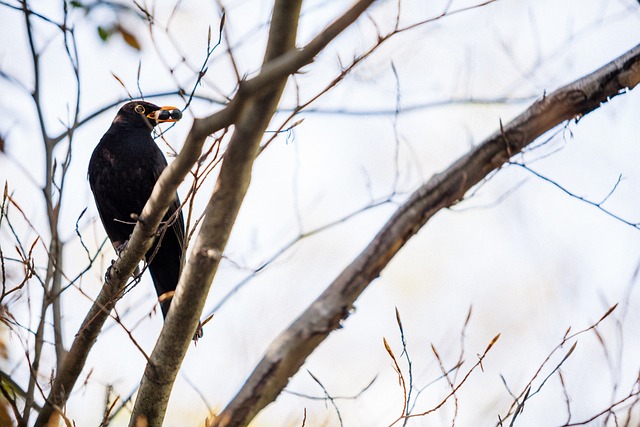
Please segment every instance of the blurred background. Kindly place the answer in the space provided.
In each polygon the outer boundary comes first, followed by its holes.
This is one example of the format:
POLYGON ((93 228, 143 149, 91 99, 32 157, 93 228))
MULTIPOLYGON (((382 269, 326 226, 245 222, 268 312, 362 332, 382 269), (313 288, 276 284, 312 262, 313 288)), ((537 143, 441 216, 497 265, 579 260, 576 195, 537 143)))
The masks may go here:
MULTIPOLYGON (((358 299, 353 314, 312 355, 281 396, 258 416, 252 425, 362 426, 389 425, 401 414, 405 397, 382 337, 388 341, 407 381, 415 388, 409 397, 415 414, 435 408, 452 390, 442 370, 459 384, 498 333, 500 338, 452 397, 436 412, 409 420, 407 425, 494 425, 507 416, 515 398, 531 385, 530 397, 514 425, 547 426, 584 422, 637 391, 640 366, 640 295, 636 289, 640 262, 640 144, 640 96, 636 90, 618 97, 587 116, 550 131, 514 160, 530 167, 505 166, 472 191, 464 201, 434 216, 358 299), (619 306, 598 326, 563 343, 569 327, 572 333, 592 327, 615 303, 619 306), (402 318, 402 337, 396 319, 396 308, 402 318)), ((250 188, 207 302, 204 315, 216 313, 204 329, 204 338, 190 348, 174 388, 164 425, 202 425, 211 412, 220 411, 239 389, 271 341, 298 316, 357 255, 410 193, 525 109, 537 98, 593 71, 636 45, 640 37, 640 4, 631 0, 502 0, 488 2, 453 0, 429 1, 381 1, 290 81, 265 141, 274 138, 257 159, 250 188), (394 29, 399 8, 399 27, 430 21, 395 35, 348 73, 336 87, 326 89, 347 65, 394 29), (320 96, 279 131, 295 107, 320 96)), ((26 275, 16 246, 32 247, 35 271, 46 269, 49 232, 43 189, 46 178, 45 150, 32 92, 37 69, 42 120, 52 136, 64 134, 78 107, 81 120, 111 105, 61 141, 52 153, 59 167, 68 158, 58 229, 65 248, 62 308, 64 342, 68 347, 101 285, 104 271, 116 254, 107 243, 91 263, 105 238, 86 178, 88 159, 122 102, 143 96, 156 104, 183 107, 192 90, 195 95, 182 120, 156 141, 169 158, 180 148, 193 119, 216 112, 236 88, 238 78, 257 74, 264 53, 272 3, 258 0, 134 2, 84 1, 63 2, 30 2, 30 7, 44 17, 73 27, 74 43, 47 19, 31 16, 40 67, 35 69, 20 2, 0 1, 0 143, 0 181, 22 211, 11 208, 0 228, 6 287, 15 287, 26 275), (225 41, 207 58, 208 34, 211 48, 217 40, 223 5, 226 10, 225 41), (208 71, 197 86, 197 74, 203 65, 208 71), (76 52, 79 79, 72 68, 76 52)), ((119 395, 117 406, 135 391, 147 361, 124 327, 147 354, 151 352, 162 325, 151 280, 147 275, 116 306, 123 325, 108 320, 69 402, 66 414, 80 426, 98 425, 111 402, 119 395)), ((42 286, 33 278, 1 302, 13 320, 4 328, 2 369, 24 387, 30 378, 25 355, 33 350, 33 332, 40 318, 42 286)), ((343 1, 304 1, 297 46, 302 46, 348 7, 343 1)), ((592 425, 638 424, 640 412, 637 395, 614 407, 618 416, 599 417, 592 425)), ((215 183, 215 168, 193 200, 193 219, 201 214, 215 183)), ((40 368, 43 385, 56 363, 49 329, 40 368)), ((129 412, 124 407, 110 425, 127 425, 129 412)), ((192 183, 188 178, 179 191, 184 198, 192 183)))

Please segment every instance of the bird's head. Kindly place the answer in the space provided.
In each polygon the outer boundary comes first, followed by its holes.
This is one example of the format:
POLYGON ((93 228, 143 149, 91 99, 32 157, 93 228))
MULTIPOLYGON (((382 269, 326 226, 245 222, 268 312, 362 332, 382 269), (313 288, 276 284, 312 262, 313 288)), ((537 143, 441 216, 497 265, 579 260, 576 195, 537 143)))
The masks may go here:
POLYGON ((181 110, 173 106, 160 106, 144 101, 132 101, 123 105, 118 112, 113 123, 120 123, 132 125, 138 127, 146 127, 150 130, 159 123, 176 122, 182 118, 182 114, 181 110))

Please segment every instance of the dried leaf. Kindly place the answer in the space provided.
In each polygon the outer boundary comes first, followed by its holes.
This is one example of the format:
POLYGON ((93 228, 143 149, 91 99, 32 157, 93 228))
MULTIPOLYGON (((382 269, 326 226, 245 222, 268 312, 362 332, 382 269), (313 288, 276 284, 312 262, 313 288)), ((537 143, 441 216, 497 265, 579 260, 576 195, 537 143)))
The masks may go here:
MULTIPOLYGON (((289 128, 290 129, 292 129, 301 124, 305 119, 303 118, 293 123, 289 128)), ((396 310, 397 312, 397 309, 396 310)))
POLYGON ((395 359, 395 357, 392 350, 391 349, 386 339, 386 338, 383 337, 383 341, 386 351, 388 352, 391 357, 395 359))
POLYGON ((112 72, 111 74, 122 87, 126 90, 126 87, 124 83, 117 75, 112 72))
POLYGON ((223 11, 220 22, 219 29, 219 33, 222 33, 225 23, 226 17, 226 12, 223 11))
POLYGON ((485 351, 485 353, 488 352, 497 341, 500 337, 500 333, 498 333, 491 341, 487 347, 485 351))
POLYGON ((136 50, 140 51, 141 49, 141 45, 135 35, 123 27, 119 25, 118 24, 117 30, 121 35, 126 44, 127 44, 136 50))
POLYGON ((618 304, 617 302, 616 304, 609 308, 607 312, 599 319, 597 323, 599 323, 601 322, 607 317, 617 308, 618 304))
MULTIPOLYGON (((399 311, 397 307, 395 307, 395 311, 396 319, 398 325, 401 332, 403 331, 403 328, 401 319, 399 311)), ((296 125, 295 123, 292 127, 296 125)))
POLYGON ((440 358, 439 354, 436 349, 433 343, 431 343, 431 348, 434 354, 439 361, 440 359, 440 358))
POLYGON ((572 354, 575 349, 577 345, 577 340, 572 346, 565 356, 564 357, 562 361, 563 362, 572 354))

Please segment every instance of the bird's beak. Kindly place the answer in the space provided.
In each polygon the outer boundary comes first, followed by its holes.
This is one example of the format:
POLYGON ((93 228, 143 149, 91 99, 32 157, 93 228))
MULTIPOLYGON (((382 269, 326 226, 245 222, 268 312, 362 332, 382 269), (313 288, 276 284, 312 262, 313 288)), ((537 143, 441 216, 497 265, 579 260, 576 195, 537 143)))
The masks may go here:
POLYGON ((159 109, 147 115, 147 118, 153 120, 157 123, 176 122, 182 118, 182 114, 181 110, 176 107, 172 106, 163 106, 159 109))

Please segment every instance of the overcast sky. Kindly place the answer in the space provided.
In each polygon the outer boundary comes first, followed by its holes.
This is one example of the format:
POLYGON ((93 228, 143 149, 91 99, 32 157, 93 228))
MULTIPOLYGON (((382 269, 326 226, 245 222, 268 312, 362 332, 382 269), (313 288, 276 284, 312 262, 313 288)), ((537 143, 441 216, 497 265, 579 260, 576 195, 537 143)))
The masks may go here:
MULTIPOLYGON (((190 347, 168 409, 165 426, 197 425, 210 408, 219 411, 231 399, 270 343, 363 248, 409 193, 523 110, 537 98, 592 71, 639 43, 640 5, 631 0, 498 0, 490 5, 443 18, 392 39, 358 67, 340 85, 298 116, 305 120, 290 132, 279 135, 257 160, 250 188, 204 311, 217 311, 197 346, 190 347), (227 293, 298 236, 358 212, 362 212, 292 246, 227 300, 227 293)), ((324 392, 307 371, 318 378, 331 396, 354 396, 376 379, 358 399, 335 400, 346 426, 388 425, 401 413, 403 394, 381 338, 385 337, 398 357, 402 350, 394 309, 401 313, 416 387, 422 388, 442 375, 430 345, 434 344, 447 370, 454 366, 465 349, 459 381, 498 332, 500 340, 458 393, 458 425, 491 425, 510 408, 509 390, 518 395, 571 326, 574 332, 592 325, 616 302, 621 305, 598 329, 603 345, 592 331, 579 337, 577 348, 562 368, 574 422, 590 417, 629 392, 637 378, 640 343, 640 296, 635 288, 640 260, 640 231, 520 167, 504 167, 454 208, 438 213, 409 243, 360 298, 351 317, 321 345, 287 387, 287 391, 322 397, 324 392), (472 314, 461 341, 461 330, 471 306, 472 314)), ((193 87, 193 72, 179 57, 198 69, 204 60, 209 25, 215 39, 221 13, 211 3, 190 1, 155 3, 154 40, 145 22, 128 13, 117 16, 107 8, 87 15, 72 9, 69 19, 75 26, 81 78, 81 118, 117 100, 140 96, 138 84, 144 95, 193 87), (96 27, 118 22, 136 35, 143 49, 137 52, 117 34, 104 44, 96 27), (169 23, 169 38, 161 30, 169 23)), ((579 121, 554 130, 533 144, 537 147, 515 158, 575 195, 598 204, 615 188, 603 207, 626 221, 640 222, 640 203, 640 97, 637 90, 619 97, 579 121)), ((6 153, 0 156, 0 184, 6 182, 40 234, 48 235, 42 192, 44 156, 33 105, 23 90, 0 78, 0 134, 6 139, 6 153)), ((90 154, 118 109, 114 107, 75 132, 60 229, 66 242, 65 273, 72 278, 86 266, 86 256, 74 231, 78 219, 84 243, 94 252, 105 238, 85 175, 90 154)), ((66 411, 81 426, 99 424, 107 383, 124 397, 137 386, 146 361, 120 326, 108 321, 79 382, 92 370, 88 383, 77 387, 66 411)), ((394 26, 396 1, 382 1, 335 42, 295 82, 288 87, 271 129, 276 130, 297 100, 309 100, 339 73, 340 66, 375 43, 375 25, 383 32, 394 26)), ((37 41, 42 50, 42 95, 45 121, 53 136, 65 130, 77 90, 59 34, 44 22, 36 21, 37 41)), ((226 1, 228 33, 241 75, 251 75, 258 71, 265 43, 270 1, 226 1)), ((21 13, 4 8, 0 14, 0 70, 32 88, 33 71, 21 13)), ((256 425, 301 425, 305 407, 308 426, 339 424, 333 405, 285 393, 257 418, 256 425)), ((161 315, 145 316, 154 306, 155 294, 148 276, 116 306, 139 343, 150 353, 161 327, 161 315)), ((65 292, 63 302, 66 342, 70 343, 94 296, 114 252, 109 248, 78 285, 65 292)), ((526 406, 518 426, 558 425, 568 421, 563 391, 557 373, 526 406)), ((211 58, 205 80, 195 93, 220 102, 235 89, 235 75, 222 46, 211 58)), ((301 46, 343 10, 343 1, 307 1, 299 32, 301 46)), ((216 102, 197 100, 159 144, 165 153, 179 149, 193 119, 220 109, 216 102)), ((402 24, 438 16, 449 2, 453 11, 478 2, 456 1, 402 1, 402 24)), ((418 413, 434 406, 451 390, 442 378, 421 392, 415 408, 418 413)), ((455 405, 451 402, 436 414, 415 420, 409 425, 450 425, 455 405)), ((23 323, 34 319, 40 307, 24 299, 9 308, 23 323)), ((563 357, 575 340, 556 353, 533 384, 536 389, 563 357)), ((215 171, 195 201, 193 215, 200 215, 214 184, 215 171)), ((21 366, 25 352, 15 339, 5 369, 21 366)), ((34 2, 33 8, 60 21, 60 10, 45 2, 34 2)), ((30 243, 36 235, 24 222, 17 221, 19 236, 30 243)), ((4 251, 10 251, 13 239, 3 224, 0 235, 4 251)), ((184 107, 181 97, 167 96, 151 101, 184 107)), ((67 145, 61 144, 56 155, 63 161, 67 145)), ((113 426, 127 425, 126 413, 113 426)), ((33 282, 31 293, 38 295, 40 286, 33 282)), ((40 249, 39 267, 47 265, 40 249)))

